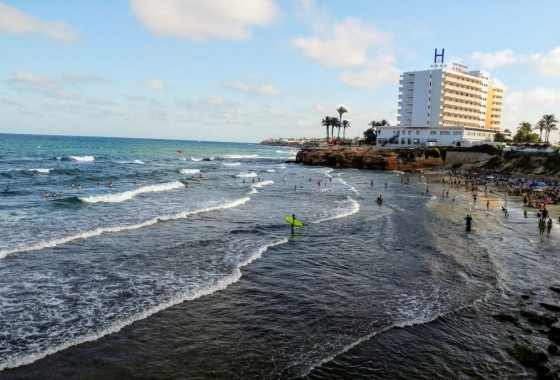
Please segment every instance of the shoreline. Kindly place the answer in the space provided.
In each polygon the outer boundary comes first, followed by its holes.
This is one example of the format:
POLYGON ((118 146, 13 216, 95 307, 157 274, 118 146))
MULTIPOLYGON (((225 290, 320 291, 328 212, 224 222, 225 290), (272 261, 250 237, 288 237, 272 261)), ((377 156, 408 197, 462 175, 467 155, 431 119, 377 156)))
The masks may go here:
MULTIPOLYGON (((490 210, 499 210, 503 206, 508 209, 512 206, 522 211, 526 218, 530 218, 531 213, 535 218, 539 208, 527 206, 523 205, 523 195, 506 195, 504 190, 494 183, 489 183, 488 188, 487 195, 484 194, 483 187, 478 189, 478 196, 477 209, 480 210, 484 209, 487 200, 490 200, 490 210), (499 205, 495 204, 499 201, 499 205)), ((438 186, 438 193, 433 193, 433 195, 438 196, 444 187, 441 185, 441 178, 445 178, 446 183, 445 188, 448 189, 449 174, 446 172, 437 172, 429 171, 423 173, 426 178, 430 178, 428 186, 438 186)), ((556 230, 560 230, 560 223, 558 218, 560 217, 560 203, 556 204, 545 204, 546 208, 549 212, 549 216, 553 221, 553 226, 552 233, 556 230)), ((466 194, 470 195, 471 191, 465 190, 465 186, 463 182, 462 185, 454 189, 457 194, 466 194)), ((535 229, 537 224, 535 223, 535 229)))

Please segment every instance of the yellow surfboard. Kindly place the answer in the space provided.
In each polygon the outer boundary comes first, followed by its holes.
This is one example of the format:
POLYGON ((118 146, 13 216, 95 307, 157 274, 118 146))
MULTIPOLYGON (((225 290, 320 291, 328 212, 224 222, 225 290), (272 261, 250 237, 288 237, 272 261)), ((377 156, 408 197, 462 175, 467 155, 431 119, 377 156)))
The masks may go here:
POLYGON ((296 227, 302 227, 303 225, 304 224, 300 221, 291 217, 285 217, 286 222, 295 226, 296 227))

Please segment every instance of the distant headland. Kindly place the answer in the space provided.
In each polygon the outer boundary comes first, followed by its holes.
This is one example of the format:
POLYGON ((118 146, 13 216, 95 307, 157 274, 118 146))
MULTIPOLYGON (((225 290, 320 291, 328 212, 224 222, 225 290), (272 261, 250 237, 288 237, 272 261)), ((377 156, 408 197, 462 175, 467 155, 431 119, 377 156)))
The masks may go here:
POLYGON ((308 145, 317 146, 321 144, 326 144, 326 140, 318 138, 271 138, 260 142, 261 145, 278 146, 285 146, 296 147, 301 148, 308 145))

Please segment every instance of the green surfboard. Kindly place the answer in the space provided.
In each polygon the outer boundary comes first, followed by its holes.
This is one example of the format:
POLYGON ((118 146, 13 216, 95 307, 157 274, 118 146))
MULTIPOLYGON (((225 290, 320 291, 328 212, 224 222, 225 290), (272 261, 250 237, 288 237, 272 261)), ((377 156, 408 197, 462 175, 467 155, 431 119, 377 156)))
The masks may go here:
POLYGON ((300 221, 291 217, 285 217, 285 220, 290 224, 294 225, 296 227, 301 227, 304 225, 300 221))

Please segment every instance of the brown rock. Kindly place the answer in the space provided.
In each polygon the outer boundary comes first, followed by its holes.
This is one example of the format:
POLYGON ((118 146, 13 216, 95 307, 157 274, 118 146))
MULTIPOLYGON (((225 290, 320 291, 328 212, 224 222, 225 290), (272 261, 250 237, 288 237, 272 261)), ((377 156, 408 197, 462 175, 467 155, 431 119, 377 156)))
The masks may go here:
POLYGON ((437 148, 417 148, 417 149, 374 147, 336 146, 327 146, 325 147, 310 147, 304 148, 296 155, 296 162, 312 165, 351 168, 381 170, 391 170, 410 171, 416 169, 424 169, 443 165, 444 161, 437 148))

